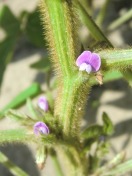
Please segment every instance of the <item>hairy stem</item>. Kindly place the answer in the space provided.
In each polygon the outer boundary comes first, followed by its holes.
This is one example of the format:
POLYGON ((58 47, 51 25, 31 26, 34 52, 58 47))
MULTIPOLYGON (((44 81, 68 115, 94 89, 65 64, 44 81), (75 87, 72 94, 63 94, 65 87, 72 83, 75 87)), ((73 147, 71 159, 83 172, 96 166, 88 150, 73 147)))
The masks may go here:
POLYGON ((70 77, 73 73, 74 72, 73 68, 75 64, 74 61, 77 55, 78 49, 76 40, 77 38, 76 34, 76 30, 73 30, 76 28, 74 8, 71 0, 68 1, 64 0, 53 0, 55 1, 49 0, 41 0, 40 6, 40 10, 42 15, 43 16, 42 21, 44 24, 45 31, 46 33, 46 37, 48 42, 51 55, 53 63, 54 63, 54 67, 57 73, 57 75, 61 76, 66 76, 70 77))
POLYGON ((86 77, 80 73, 78 75, 76 74, 72 76, 70 80, 68 79, 64 80, 64 81, 62 84, 62 86, 59 91, 60 91, 60 93, 59 97, 61 97, 61 99, 58 99, 58 100, 55 113, 59 118, 59 121, 61 121, 63 125, 64 131, 64 135, 69 136, 69 135, 73 137, 78 136, 78 134, 80 130, 80 118, 83 114, 87 98, 87 94, 90 88, 89 84, 88 83, 88 76, 86 77))

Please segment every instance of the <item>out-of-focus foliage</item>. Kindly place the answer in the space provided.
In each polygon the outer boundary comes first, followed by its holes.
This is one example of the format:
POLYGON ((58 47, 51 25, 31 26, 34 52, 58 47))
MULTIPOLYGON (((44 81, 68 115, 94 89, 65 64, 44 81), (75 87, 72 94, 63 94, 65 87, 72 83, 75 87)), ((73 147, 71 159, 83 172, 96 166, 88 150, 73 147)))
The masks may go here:
POLYGON ((0 42, 0 85, 1 87, 3 76, 4 76, 4 72, 8 63, 10 62, 13 56, 15 49, 16 45, 17 45, 20 38, 24 37, 33 45, 37 47, 41 47, 44 48, 45 46, 45 42, 43 38, 43 32, 38 9, 36 9, 32 12, 31 13, 24 11, 17 17, 15 16, 9 8, 8 6, 2 6, 0 9, 0 28, 6 33, 6 37, 1 41, 0 42))
POLYGON ((6 6, 4 6, 4 7, 0 9, 0 27, 6 32, 6 36, 4 40, 2 41, 0 41, 0 86, 3 78, 3 77, 6 66, 10 61, 14 52, 14 50, 18 36, 20 33, 20 25, 19 21, 13 14, 10 9, 6 6))
POLYGON ((27 37, 31 42, 33 44, 36 46, 40 47, 44 47, 45 46, 45 42, 44 40, 42 27, 40 19, 40 15, 38 9, 35 10, 35 11, 30 14, 27 15, 27 22, 25 28, 25 32, 27 36, 27 37))

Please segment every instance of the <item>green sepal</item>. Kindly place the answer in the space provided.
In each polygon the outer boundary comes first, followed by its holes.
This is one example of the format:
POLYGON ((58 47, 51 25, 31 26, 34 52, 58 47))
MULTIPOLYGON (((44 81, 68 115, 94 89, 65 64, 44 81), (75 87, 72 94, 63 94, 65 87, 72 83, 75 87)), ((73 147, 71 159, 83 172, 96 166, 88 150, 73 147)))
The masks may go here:
POLYGON ((48 153, 46 152, 48 152, 46 147, 45 147, 42 145, 38 147, 36 155, 36 163, 39 169, 43 169, 45 163, 47 158, 48 153))
MULTIPOLYGON (((47 134, 49 135, 41 135, 44 146, 48 146, 49 147, 55 145, 56 141, 57 140, 55 135, 51 134, 47 134)), ((52 131, 49 132, 52 133, 52 131)), ((36 142, 37 142, 37 141, 36 140, 36 142)))

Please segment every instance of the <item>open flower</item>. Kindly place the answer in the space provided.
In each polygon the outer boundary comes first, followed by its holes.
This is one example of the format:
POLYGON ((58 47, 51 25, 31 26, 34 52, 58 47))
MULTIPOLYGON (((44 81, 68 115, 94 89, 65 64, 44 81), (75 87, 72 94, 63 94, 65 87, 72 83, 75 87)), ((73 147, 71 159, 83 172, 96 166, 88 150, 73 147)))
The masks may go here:
POLYGON ((43 122, 38 121, 40 122, 35 123, 34 128, 34 133, 37 137, 39 134, 45 134, 45 135, 49 134, 49 129, 47 125, 43 122))
POLYGON ((92 72, 97 72, 100 68, 101 64, 101 60, 99 55, 95 53, 91 53, 90 51, 85 51, 77 58, 76 63, 77 67, 78 66, 80 71, 84 71, 84 70, 89 73, 92 72))
POLYGON ((49 107, 48 102, 46 98, 47 97, 40 97, 38 101, 38 105, 42 110, 46 112, 47 110, 48 112, 49 107))

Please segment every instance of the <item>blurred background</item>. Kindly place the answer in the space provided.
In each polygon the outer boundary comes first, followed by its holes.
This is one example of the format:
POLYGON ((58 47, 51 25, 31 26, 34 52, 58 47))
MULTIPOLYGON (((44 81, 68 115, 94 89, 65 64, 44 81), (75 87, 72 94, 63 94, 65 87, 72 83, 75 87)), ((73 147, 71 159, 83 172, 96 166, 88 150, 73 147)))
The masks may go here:
MULTIPOLYGON (((0 109, 1 109, 14 98, 17 94, 25 89, 35 82, 39 83, 44 90, 46 86, 45 83, 46 80, 45 73, 50 70, 49 65, 42 68, 42 64, 41 60, 47 59, 46 43, 43 39, 42 28, 37 7, 39 1, 35 0, 0 0, 0 82, 1 86, 0 99, 0 109)), ((107 112, 107 113, 112 120, 115 127, 115 132, 110 141, 111 143, 111 151, 106 157, 106 159, 110 159, 121 151, 126 151, 126 158, 132 158, 132 126, 132 90, 126 81, 122 78, 117 80, 107 82, 101 86, 94 86, 89 96, 86 111, 82 125, 84 128, 88 123, 92 124, 96 122, 101 123, 101 116, 103 111, 107 112)), ((111 26, 112 22, 123 15, 132 8, 132 0, 109 0, 109 4, 106 13, 105 17, 101 25, 102 29, 108 37, 112 44, 117 48, 128 48, 132 43, 132 20, 130 19, 113 29, 111 26), (110 30, 106 30, 107 27, 110 30)), ((35 146, 33 145, 9 144, 11 145, 5 145, 0 147, 0 150, 4 152, 11 160, 25 170, 32 176, 55 176, 54 168, 49 157, 43 170, 41 172, 35 164, 35 146)), ((100 10, 106 0, 93 0, 89 1, 83 0, 87 4, 91 4, 90 12, 93 18, 97 19, 100 10)), ((82 25, 79 30, 79 36, 86 49, 90 40, 89 33, 86 27, 82 25)), ((0 129, 6 129, 18 126, 8 118, 0 120, 0 129)), ((1 164, 0 167, 0 175, 5 176, 12 176, 1 164)), ((24 105, 20 110, 24 113, 28 113, 24 105)), ((36 104, 36 99, 34 99, 32 103, 36 104)))

